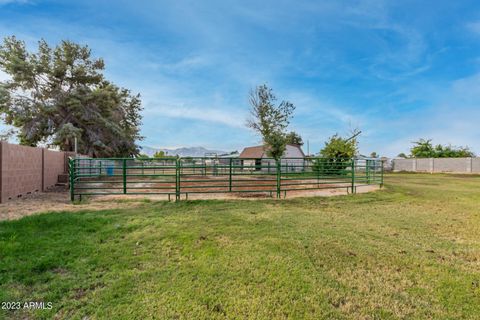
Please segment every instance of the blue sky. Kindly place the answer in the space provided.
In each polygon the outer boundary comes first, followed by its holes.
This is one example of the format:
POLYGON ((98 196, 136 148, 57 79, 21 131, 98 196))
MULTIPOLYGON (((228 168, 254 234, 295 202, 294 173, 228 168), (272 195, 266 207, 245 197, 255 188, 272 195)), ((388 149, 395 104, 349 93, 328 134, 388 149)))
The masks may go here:
POLYGON ((310 152, 317 152, 328 137, 336 133, 346 135, 353 126, 361 128, 360 151, 365 154, 375 151, 383 155, 392 156, 408 151, 411 142, 419 138, 431 138, 437 143, 469 146, 480 154, 480 1, 268 1, 34 1, 0 0, 0 37, 14 35, 24 40, 33 51, 39 38, 44 38, 53 45, 64 39, 90 45, 94 55, 105 59, 107 77, 116 83, 141 94, 145 110, 142 132, 145 137, 144 145, 158 147, 201 146, 218 149, 233 150, 259 143, 259 138, 244 126, 248 111, 248 91, 259 84, 266 83, 273 88, 279 98, 291 101, 297 108, 290 127, 310 142, 310 152))

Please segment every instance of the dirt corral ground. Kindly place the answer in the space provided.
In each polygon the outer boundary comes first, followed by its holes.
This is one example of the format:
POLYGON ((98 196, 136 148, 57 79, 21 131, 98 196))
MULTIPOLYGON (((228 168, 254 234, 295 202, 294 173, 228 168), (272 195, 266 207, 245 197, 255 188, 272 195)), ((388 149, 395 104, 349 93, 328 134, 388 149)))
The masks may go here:
POLYGON ((30 215, 43 212, 62 211, 77 211, 89 209, 97 210, 106 209, 110 209, 118 207, 125 207, 138 205, 138 203, 133 202, 121 203, 110 201, 104 201, 100 199, 79 204, 72 204, 70 200, 70 196, 68 192, 64 191, 57 191, 53 192, 39 192, 26 195, 20 198, 10 200, 0 204, 0 221, 5 220, 15 220, 30 215))
MULTIPOLYGON (((63 190, 53 190, 55 191, 34 193, 17 199, 10 200, 4 203, 0 204, 0 221, 5 220, 15 220, 30 215, 43 212, 62 211, 98 210, 109 209, 133 207, 138 206, 144 202, 143 200, 147 199, 155 201, 168 200, 168 195, 111 195, 88 197, 88 201, 74 204, 70 202, 70 196, 68 192, 63 190)), ((234 193, 189 194, 188 200, 209 199, 241 199, 250 200, 271 199, 268 193, 234 193)), ((326 196, 344 195, 348 193, 345 188, 339 189, 329 189, 298 191, 289 191, 286 198, 301 197, 326 196)), ((374 185, 357 187, 357 193, 363 193, 377 190, 380 186, 374 185)), ((181 200, 185 200, 185 194, 182 194, 181 200)))

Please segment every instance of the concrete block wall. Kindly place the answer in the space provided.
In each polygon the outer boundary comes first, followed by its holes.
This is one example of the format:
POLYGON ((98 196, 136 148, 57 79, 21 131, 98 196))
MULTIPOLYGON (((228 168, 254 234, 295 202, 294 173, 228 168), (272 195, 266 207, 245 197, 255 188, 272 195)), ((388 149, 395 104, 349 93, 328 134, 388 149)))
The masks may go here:
POLYGON ((393 170, 396 171, 424 172, 439 173, 449 173, 447 172, 456 173, 480 173, 480 158, 421 158, 416 159, 393 159, 393 170))
POLYGON ((421 172, 430 172, 431 170, 430 159, 426 158, 428 159, 416 159, 416 171, 421 172))
POLYGON ((459 172, 471 173, 471 162, 472 158, 435 158, 434 161, 434 168, 433 172, 459 172))
POLYGON ((480 173, 480 158, 471 158, 472 160, 471 169, 472 167, 472 172, 480 173))
POLYGON ((54 151, 43 149, 43 191, 50 187, 54 185, 58 182, 58 175, 65 172, 65 157, 63 152, 54 151))
POLYGON ((45 190, 49 187, 57 183, 58 175, 65 172, 65 156, 64 152, 51 151, 46 149, 16 145, 5 142, 0 142, 0 203, 26 194, 45 190))
POLYGON ((0 146, 0 163, 1 167, 0 184, 0 202, 3 202, 11 198, 24 194, 43 190, 42 175, 42 149, 28 147, 9 144, 1 141, 0 146))
POLYGON ((415 159, 393 159, 392 162, 393 171, 402 171, 415 172, 416 170, 416 163, 415 159))

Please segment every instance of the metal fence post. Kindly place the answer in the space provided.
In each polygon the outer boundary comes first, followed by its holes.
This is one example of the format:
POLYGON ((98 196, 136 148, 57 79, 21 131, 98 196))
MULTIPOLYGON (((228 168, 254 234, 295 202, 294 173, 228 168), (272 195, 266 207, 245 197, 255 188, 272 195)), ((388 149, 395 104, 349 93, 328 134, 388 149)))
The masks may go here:
POLYGON ((366 176, 367 184, 370 184, 370 161, 372 161, 367 159, 366 162, 366 176))
POLYGON ((70 194, 71 200, 73 203, 75 194, 74 193, 74 184, 75 178, 74 180, 75 168, 75 160, 71 158, 69 158, 69 166, 70 184, 70 194))
POLYGON ((355 193, 355 159, 352 159, 351 169, 352 173, 351 188, 352 194, 355 193))
POLYGON ((319 185, 320 175, 320 164, 317 168, 316 172, 317 174, 316 173, 317 177, 317 188, 319 188, 320 184, 319 185))
POLYGON ((177 156, 176 161, 176 201, 179 201, 180 199, 180 166, 179 159, 177 156))
POLYGON ((276 167, 277 179, 276 190, 277 194, 277 198, 280 198, 281 186, 281 164, 279 160, 276 160, 276 167))
POLYGON ((232 189, 232 158, 230 158, 229 167, 229 190, 231 193, 232 189))
POLYGON ((382 188, 384 183, 384 160, 381 160, 381 179, 380 188, 382 188))
POLYGON ((123 193, 126 194, 127 192, 127 177, 126 173, 127 171, 126 164, 126 160, 124 157, 123 162, 123 168, 122 172, 123 178, 123 193))

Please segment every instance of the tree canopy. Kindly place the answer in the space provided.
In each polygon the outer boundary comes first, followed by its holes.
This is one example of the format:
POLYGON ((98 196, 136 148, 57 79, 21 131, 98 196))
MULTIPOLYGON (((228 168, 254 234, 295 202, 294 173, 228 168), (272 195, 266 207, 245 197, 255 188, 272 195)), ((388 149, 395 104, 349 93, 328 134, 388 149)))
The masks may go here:
POLYGON ((162 158, 166 157, 166 155, 164 151, 160 150, 158 151, 156 151, 153 156, 155 158, 162 158))
POLYGON ((356 155, 358 143, 355 137, 351 138, 343 138, 337 134, 335 134, 329 138, 329 139, 325 144, 324 148, 320 152, 320 154, 323 158, 335 160, 347 160, 352 158, 356 155))
POLYGON ((277 160, 281 158, 285 152, 287 143, 285 130, 288 126, 294 110, 295 106, 291 103, 287 101, 282 101, 277 106, 275 103, 277 99, 272 90, 264 84, 257 87, 251 91, 249 100, 251 108, 251 118, 247 120, 247 126, 261 135, 263 144, 267 146, 267 155, 277 160))
POLYGON ((93 59, 89 48, 69 41, 62 41, 57 47, 51 47, 42 39, 38 44, 38 50, 35 54, 28 51, 24 42, 12 37, 6 37, 0 47, 0 69, 9 75, 11 79, 0 83, 0 113, 5 123, 15 127, 17 136, 22 145, 36 146, 40 143, 55 145, 65 151, 74 151, 74 138, 78 138, 78 152, 95 157, 130 156, 138 153, 137 141, 142 139, 140 133, 141 117, 140 113, 142 109, 139 95, 132 95, 129 90, 118 87, 103 77, 104 63, 103 59, 93 59))
POLYGON ((465 157, 473 157, 476 155, 467 147, 456 147, 449 145, 443 145, 439 144, 434 146, 431 139, 420 139, 412 143, 414 144, 410 150, 410 156, 416 158, 448 158, 465 157))
POLYGON ((161 150, 158 151, 153 154, 153 158, 159 158, 170 159, 174 159, 178 157, 173 155, 168 155, 165 151, 161 150))
POLYGON ((302 138, 299 134, 294 131, 290 131, 286 136, 286 143, 289 144, 301 146, 303 146, 304 143, 302 138))
POLYGON ((361 132, 354 129, 352 137, 344 138, 336 134, 332 136, 326 141, 323 149, 321 149, 320 154, 321 158, 315 158, 313 165, 313 170, 323 175, 341 175, 346 174, 345 170, 350 164, 350 159, 354 158, 357 153, 357 142, 356 137, 361 132))

